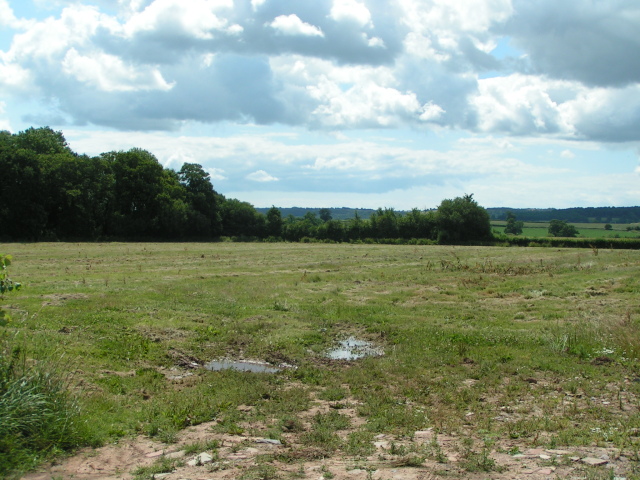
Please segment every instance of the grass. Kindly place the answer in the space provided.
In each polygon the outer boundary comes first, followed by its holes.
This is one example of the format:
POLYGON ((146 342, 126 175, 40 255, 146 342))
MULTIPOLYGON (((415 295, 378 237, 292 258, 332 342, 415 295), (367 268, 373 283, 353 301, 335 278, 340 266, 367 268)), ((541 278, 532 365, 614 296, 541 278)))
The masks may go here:
POLYGON ((82 445, 95 443, 89 431, 80 419, 78 401, 71 391, 73 385, 69 373, 63 370, 64 364, 58 360, 49 358, 36 363, 27 357, 27 353, 21 342, 9 337, 5 331, 0 334, 0 357, 0 472, 11 473, 22 468, 34 468, 42 461, 82 445))
MULTIPOLYGON (((578 238, 606 239, 611 238, 640 238, 640 231, 633 229, 627 231, 627 227, 635 228, 638 224, 611 224, 612 230, 605 230, 605 223, 570 223, 576 227, 579 233, 578 238)), ((544 238, 549 236, 548 231, 549 222, 525 222, 523 228, 522 236, 530 238, 544 238)), ((492 221, 491 224, 494 231, 502 234, 507 221, 492 221)))
MULTIPOLYGON (((64 356, 63 387, 77 416, 74 425, 85 425, 87 431, 70 445, 111 441, 140 433, 171 443, 182 428, 216 419, 216 432, 247 435, 258 421, 269 425, 263 436, 276 439, 280 430, 296 436, 309 453, 320 447, 325 454, 369 455, 373 438, 380 433, 404 437, 430 427, 442 434, 475 437, 473 445, 460 445, 469 471, 487 472, 495 468, 491 455, 502 439, 520 443, 520 450, 533 446, 574 445, 606 445, 638 456, 640 382, 635 381, 640 363, 640 251, 627 250, 533 249, 529 248, 296 244, 169 243, 103 244, 3 244, 0 250, 13 253, 12 276, 23 283, 23 289, 4 300, 14 320, 3 332, 23 339, 25 367, 63 352, 64 356), (328 361, 323 354, 338 341, 352 335, 367 340, 384 349, 386 355, 350 363, 328 361), (223 358, 248 359, 295 366, 274 375, 227 371, 213 372, 201 368, 206 361, 223 358), (354 427, 339 408, 305 419, 300 416, 318 400, 354 405, 362 426, 354 427), (342 437, 334 432, 351 427, 342 437)), ((407 452, 406 464, 443 456, 434 445, 427 452, 407 452)), ((248 479, 275 475, 269 464, 246 474, 248 479)), ((15 471, 33 468, 34 462, 22 460, 2 468, 15 471)))

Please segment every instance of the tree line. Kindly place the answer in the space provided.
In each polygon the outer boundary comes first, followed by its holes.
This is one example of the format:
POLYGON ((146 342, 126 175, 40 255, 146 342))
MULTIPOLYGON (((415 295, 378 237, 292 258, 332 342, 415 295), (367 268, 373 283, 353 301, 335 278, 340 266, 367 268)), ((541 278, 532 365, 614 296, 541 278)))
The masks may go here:
POLYGON ((443 201, 436 211, 423 212, 417 209, 402 214, 390 209, 377 209, 367 220, 356 216, 348 220, 333 220, 330 215, 308 214, 301 218, 290 216, 283 218, 279 209, 274 207, 262 214, 247 202, 228 198, 214 190, 209 174, 199 164, 186 163, 177 171, 163 167, 152 153, 138 148, 122 151, 111 151, 95 156, 81 155, 72 151, 62 133, 47 127, 29 129, 15 134, 0 130, 0 240, 54 241, 59 240, 211 240, 226 237, 237 239, 281 239, 291 241, 317 240, 346 241, 393 239, 420 239, 443 243, 462 243, 491 239, 489 215, 470 195, 443 201))
POLYGON ((487 208, 492 220, 508 220, 509 214, 516 215, 519 220, 527 222, 547 222, 554 219, 564 221, 570 223, 616 223, 620 224, 640 222, 640 206, 632 207, 579 207, 560 209, 487 208))

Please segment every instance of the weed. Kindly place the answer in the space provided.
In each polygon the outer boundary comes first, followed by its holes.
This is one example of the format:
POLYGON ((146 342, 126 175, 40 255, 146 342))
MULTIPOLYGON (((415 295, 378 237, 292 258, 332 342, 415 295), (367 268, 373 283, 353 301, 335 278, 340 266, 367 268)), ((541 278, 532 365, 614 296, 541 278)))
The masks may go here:
POLYGON ((261 463, 256 465, 252 466, 247 469, 239 476, 239 480, 275 480, 281 478, 275 466, 265 463, 261 463))
POLYGON ((153 464, 149 466, 137 467, 132 473, 134 476, 134 480, 153 480, 156 474, 168 473, 185 464, 182 460, 175 459, 171 459, 167 457, 162 457, 153 464))

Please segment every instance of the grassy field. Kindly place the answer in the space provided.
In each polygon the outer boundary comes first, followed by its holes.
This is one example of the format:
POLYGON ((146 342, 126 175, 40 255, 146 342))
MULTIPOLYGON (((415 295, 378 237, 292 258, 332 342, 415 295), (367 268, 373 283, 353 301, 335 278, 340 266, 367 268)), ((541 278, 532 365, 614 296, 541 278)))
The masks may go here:
POLYGON ((3 298, 14 320, 4 331, 5 351, 19 345, 30 363, 64 373, 68 386, 75 392, 86 437, 96 445, 139 434, 170 444, 185 427, 213 421, 212 433, 278 439, 286 445, 285 453, 263 459, 262 470, 303 461, 312 455, 371 459, 374 439, 384 435, 399 443, 385 456, 411 464, 414 458, 443 464, 440 474, 459 477, 500 470, 494 455, 523 452, 528 448, 595 447, 614 449, 625 459, 624 476, 635 479, 640 447, 640 302, 640 251, 474 247, 293 244, 239 244, 119 243, 101 244, 0 244, 0 251, 14 256, 11 274, 24 288, 3 298), (350 362, 328 360, 326 352, 339 341, 351 336, 371 342, 385 354, 350 362), (276 374, 205 370, 201 365, 215 359, 244 359, 288 366, 276 374), (454 456, 443 456, 437 438, 421 450, 399 446, 417 432, 429 429, 452 440, 454 456), (311 421, 304 420, 313 404, 329 401, 333 408, 311 421), (352 417, 340 413, 346 406, 354 408, 352 417))
MULTIPOLYGON (((605 230, 605 224, 595 223, 572 223, 577 229, 579 233, 578 237, 591 238, 640 238, 640 231, 634 230, 627 231, 627 227, 635 228, 639 224, 612 224, 612 230, 605 230)), ((522 236, 533 238, 537 238, 548 237, 548 223, 526 222, 524 224, 522 236)), ((504 233, 504 228, 507 221, 491 221, 493 231, 500 233, 504 233)))

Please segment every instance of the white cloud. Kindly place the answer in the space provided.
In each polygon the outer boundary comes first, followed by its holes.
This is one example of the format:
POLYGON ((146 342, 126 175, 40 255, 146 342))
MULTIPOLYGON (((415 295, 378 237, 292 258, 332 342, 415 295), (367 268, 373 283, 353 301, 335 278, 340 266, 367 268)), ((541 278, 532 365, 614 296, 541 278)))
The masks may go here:
POLYGON ((258 170, 246 176, 247 179, 252 181, 264 183, 265 182, 274 182, 279 180, 275 177, 262 170, 258 170))
POLYGON ((312 165, 307 166, 313 170, 325 170, 346 171, 350 170, 362 172, 367 171, 376 171, 380 166, 372 157, 363 151, 363 156, 338 156, 330 158, 326 158, 322 157, 316 158, 312 165))
POLYGON ((562 151, 560 155, 563 158, 568 159, 572 159, 576 157, 575 153, 568 149, 566 149, 562 151))
POLYGON ((171 89, 173 85, 166 82, 157 69, 148 67, 136 68, 131 65, 125 65, 120 58, 102 53, 96 53, 86 56, 80 54, 73 48, 67 52, 62 62, 63 71, 81 82, 89 84, 98 89, 106 92, 123 91, 156 90, 166 91, 171 89))
POLYGON ((414 93, 403 93, 394 88, 381 86, 372 82, 364 84, 356 84, 344 92, 335 84, 327 85, 323 87, 310 89, 312 95, 320 101, 320 106, 314 110, 313 114, 324 126, 353 128, 358 127, 383 127, 396 126, 413 117, 418 117, 421 112, 421 107, 414 93))
POLYGON ((330 12, 330 18, 336 21, 353 21, 361 27, 368 26, 373 26, 371 19, 371 13, 365 5, 355 0, 334 0, 330 12))
POLYGON ((368 46, 376 48, 384 48, 385 46, 384 40, 380 39, 382 38, 376 37, 369 38, 364 34, 363 34, 366 39, 367 43, 368 46))
POLYGON ((227 19, 221 18, 215 13, 221 10, 227 10, 233 7, 233 0, 190 0, 186 2, 179 0, 156 0, 141 12, 132 16, 124 27, 124 31, 129 38, 145 32, 159 32, 200 39, 212 39, 217 31, 228 31, 231 27, 231 32, 238 33, 242 31, 242 27, 235 25, 229 26, 227 19))
POLYGON ((6 106, 5 102, 1 101, 0 102, 0 130, 3 130, 12 131, 9 119, 4 117, 5 113, 5 106, 6 106))
POLYGON ((265 4, 267 0, 251 0, 251 3, 253 11, 254 11, 258 10, 261 6, 265 4))
POLYGON ((304 22, 295 14, 291 14, 289 15, 281 15, 275 18, 269 25, 275 30, 284 35, 299 36, 315 36, 324 37, 324 33, 317 27, 304 22))
POLYGON ((438 105, 434 104, 431 102, 422 106, 422 112, 419 117, 421 120, 426 122, 438 120, 445 112, 443 108, 438 105))
POLYGON ((479 130, 486 132, 503 132, 521 135, 534 133, 561 134, 568 136, 573 135, 573 125, 566 122, 566 118, 561 113, 558 103, 552 98, 554 89, 571 87, 567 83, 547 81, 535 77, 516 74, 505 77, 499 77, 480 80, 478 94, 470 99, 470 104, 476 109, 478 120, 477 126, 479 130))
POLYGON ((210 175, 210 179, 213 181, 221 180, 225 180, 228 178, 224 175, 224 171, 223 169, 215 168, 207 168, 206 171, 210 175))
MULTIPOLYGON (((17 63, 6 62, 8 63, 0 63, 0 86, 3 86, 9 90, 19 91, 20 90, 27 92, 30 90, 32 78, 31 72, 17 63)), ((0 60, 2 60, 2 55, 0 52, 0 60)))

